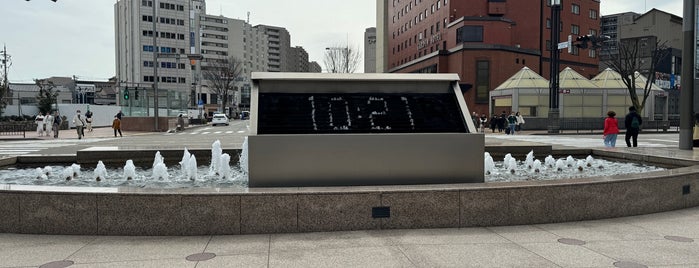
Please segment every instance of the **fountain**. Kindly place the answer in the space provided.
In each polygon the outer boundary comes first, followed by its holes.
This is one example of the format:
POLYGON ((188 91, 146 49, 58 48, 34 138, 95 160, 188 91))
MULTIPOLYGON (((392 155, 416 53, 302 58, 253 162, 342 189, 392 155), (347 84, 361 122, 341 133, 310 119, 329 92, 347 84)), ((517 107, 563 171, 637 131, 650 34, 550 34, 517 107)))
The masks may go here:
MULTIPOLYGON (((424 133, 411 129, 424 127, 425 117, 416 111, 420 104, 411 101, 422 100, 437 108, 440 100, 417 86, 432 75, 403 75, 367 74, 330 77, 361 81, 344 94, 340 83, 326 82, 317 83, 314 78, 325 74, 289 74, 301 78, 289 81, 290 87, 278 81, 268 84, 271 88, 259 90, 262 81, 254 81, 250 139, 244 141, 242 150, 219 147, 222 151, 197 148, 145 148, 141 149, 96 147, 79 150, 73 157, 49 156, 61 163, 76 163, 77 169, 72 166, 52 165, 53 171, 46 179, 37 180, 38 171, 29 168, 29 179, 39 186, 17 183, 16 176, 0 185, 0 232, 19 233, 103 235, 211 235, 417 228, 435 228, 532 224, 607 218, 658 212, 699 205, 699 196, 690 189, 699 183, 699 169, 688 167, 655 171, 648 169, 636 174, 599 175, 603 171, 619 170, 617 163, 607 159, 691 166, 698 162, 622 150, 588 149, 555 149, 551 146, 524 144, 484 144, 482 134, 456 132, 424 133), (305 95, 302 102, 314 105, 300 126, 323 131, 331 120, 334 126, 324 134, 279 133, 268 120, 258 107, 270 108, 269 95, 280 101, 295 101, 297 96, 286 96, 287 89, 314 89, 323 94, 292 93, 305 95), (274 178, 299 180, 308 175, 297 171, 310 170, 308 178, 335 177, 324 165, 331 160, 340 162, 331 164, 346 171, 345 177, 369 186, 313 187, 248 187, 243 175, 246 170, 274 178), (472 178, 482 178, 486 183, 466 183, 462 181, 430 180, 443 169, 461 173, 467 165, 472 178), (107 178, 100 181, 80 176, 80 165, 93 167, 99 158, 107 167, 107 178), (399 127, 383 120, 382 107, 405 112, 399 117, 405 124, 399 127), (373 175, 395 172, 404 182, 380 181, 373 175), (367 111, 360 119, 349 112, 360 103, 367 111), (577 172, 577 158, 585 159, 584 164, 604 169, 585 167, 583 172, 577 172), (352 132, 359 123, 371 132, 352 132), (376 93, 361 91, 368 86, 380 88, 376 93), (462 157, 464 147, 477 149, 462 157), (542 164, 534 155, 548 155, 542 164), (405 100, 400 94, 403 88, 409 91, 405 100), (580 177, 564 180, 558 178, 571 175, 580 177), (447 151, 446 157, 438 155, 437 151, 447 151), (199 162, 212 164, 197 166, 197 154, 199 162), (416 157, 415 152, 429 152, 416 157), (123 166, 123 171, 109 168, 123 166), (238 162, 250 165, 235 166, 238 162), (392 80, 380 80, 385 76, 392 80)), ((440 74, 424 88, 440 88, 437 94, 454 93, 448 98, 463 96, 456 82, 444 83, 446 76, 440 74)), ((43 165, 47 156, 15 156, 15 163, 43 165)), ((468 114, 456 113, 463 122, 469 122, 468 114)), ((296 126, 292 121, 284 127, 296 126)))

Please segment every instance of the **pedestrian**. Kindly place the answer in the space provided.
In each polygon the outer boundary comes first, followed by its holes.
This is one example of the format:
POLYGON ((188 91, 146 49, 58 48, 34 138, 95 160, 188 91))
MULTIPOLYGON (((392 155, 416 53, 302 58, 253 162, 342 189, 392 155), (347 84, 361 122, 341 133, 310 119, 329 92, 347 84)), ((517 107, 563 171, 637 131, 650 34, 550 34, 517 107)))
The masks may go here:
POLYGON ((75 125, 78 136, 78 139, 81 139, 84 135, 84 127, 86 123, 85 123, 84 119, 81 115, 81 111, 79 110, 77 110, 75 115, 72 120, 73 124, 75 125))
POLYGON ((525 122, 524 118, 523 117, 520 113, 521 112, 517 112, 516 115, 517 123, 516 127, 516 131, 521 131, 525 122))
POLYGON ((616 113, 611 110, 607 112, 608 117, 605 119, 604 124, 603 135, 604 143, 605 147, 612 148, 610 147, 615 147, 616 142, 619 131, 618 125, 618 121, 615 117, 616 113))
POLYGON ((117 137, 117 132, 118 132, 120 137, 123 137, 120 127, 121 121, 117 116, 115 116, 112 125, 113 130, 114 128, 114 136, 117 137))
POLYGON ((477 131, 480 127, 478 114, 475 112, 473 112, 471 118, 473 122, 475 127, 477 131))
POLYGON ((119 111, 116 115, 116 117, 120 120, 122 119, 123 115, 122 111, 120 109, 119 111))
POLYGON ((496 114, 493 114, 490 120, 490 128, 492 132, 493 133, 494 133, 497 126, 498 120, 498 118, 496 114))
POLYGON ((62 120, 58 111, 54 111, 54 118, 52 126, 53 130, 53 134, 54 138, 58 138, 60 127, 62 120))
POLYGON ((629 113, 625 117, 625 126, 626 130, 625 139, 627 147, 638 147, 637 141, 640 130, 640 126, 642 125, 642 118, 637 112, 636 108, 633 106, 629 106, 629 113), (631 142, 632 139, 632 144, 631 142))
POLYGON ((47 137, 50 135, 51 130, 54 118, 53 117, 50 113, 49 111, 44 118, 44 119, 42 123, 44 132, 47 137))
POLYGON ((511 135, 515 135, 515 130, 517 123, 517 118, 514 112, 511 112, 510 116, 507 117, 508 128, 511 135))
POLYGON ((505 125, 507 116, 505 111, 502 111, 502 112, 499 118, 498 119, 498 131, 501 132, 505 129, 505 125))
POLYGON ((479 119, 480 123, 480 132, 483 133, 486 127, 488 118, 487 117, 484 113, 481 115, 479 119))
POLYGON ((35 118, 35 122, 37 125, 37 133, 39 137, 43 136, 45 130, 44 128, 45 126, 43 122, 44 121, 44 117, 43 113, 39 112, 35 118))
POLYGON ((85 114, 85 117, 86 127, 89 133, 93 131, 92 126, 92 120, 93 114, 88 108, 85 114))

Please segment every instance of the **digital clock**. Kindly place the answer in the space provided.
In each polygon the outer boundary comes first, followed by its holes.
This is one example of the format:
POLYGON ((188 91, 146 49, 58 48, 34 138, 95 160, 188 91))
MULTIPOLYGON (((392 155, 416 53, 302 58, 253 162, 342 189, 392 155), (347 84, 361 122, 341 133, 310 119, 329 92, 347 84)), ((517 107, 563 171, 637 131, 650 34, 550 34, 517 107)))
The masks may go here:
POLYGON ((440 93, 347 93, 343 94, 323 93, 260 93, 259 100, 259 117, 258 134, 320 134, 333 133, 338 134, 347 133, 467 133, 463 117, 454 94, 440 93))

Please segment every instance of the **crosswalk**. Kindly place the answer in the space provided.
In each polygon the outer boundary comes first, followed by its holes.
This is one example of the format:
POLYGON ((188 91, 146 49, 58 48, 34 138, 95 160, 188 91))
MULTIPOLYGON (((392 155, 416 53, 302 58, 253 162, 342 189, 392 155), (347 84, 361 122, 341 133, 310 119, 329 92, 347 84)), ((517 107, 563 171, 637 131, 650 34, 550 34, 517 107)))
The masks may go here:
MULTIPOLYGON (((604 147, 602 136, 601 134, 596 136, 592 136, 588 135, 584 136, 581 135, 577 136, 549 135, 499 135, 487 136, 488 138, 492 138, 506 140, 514 140, 566 146, 581 148, 593 148, 604 147)), ((668 147, 677 146, 678 142, 676 137, 664 137, 669 135, 663 135, 660 137, 648 137, 640 136, 638 140, 638 147, 668 147)), ((618 136, 616 144, 617 147, 626 147, 626 146, 623 134, 618 136)))
POLYGON ((6 141, 0 142, 0 156, 11 156, 31 154, 39 152, 47 149, 77 145, 83 143, 99 142, 100 141, 109 140, 112 138, 92 138, 90 139, 77 140, 75 139, 58 139, 36 140, 28 140, 6 141))

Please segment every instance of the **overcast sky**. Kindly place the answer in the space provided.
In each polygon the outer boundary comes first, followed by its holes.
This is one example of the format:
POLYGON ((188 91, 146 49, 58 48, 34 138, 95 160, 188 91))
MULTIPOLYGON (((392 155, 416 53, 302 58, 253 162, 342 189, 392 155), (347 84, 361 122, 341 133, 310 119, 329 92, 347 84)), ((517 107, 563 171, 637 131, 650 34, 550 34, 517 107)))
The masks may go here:
MULTIPOLYGON (((0 17, 0 45, 6 44, 8 53, 13 57, 8 79, 13 82, 31 82, 33 78, 44 78, 52 76, 77 76, 81 79, 104 80, 115 75, 114 29, 113 6, 116 0, 59 0, 55 3, 48 0, 0 0, 0 7, 3 11, 0 17)), ((311 61, 316 61, 323 67, 322 56, 326 47, 347 43, 359 47, 363 46, 363 35, 366 28, 375 26, 376 0, 207 0, 207 13, 241 19, 245 19, 250 11, 250 24, 264 24, 285 27, 290 31, 292 46, 303 46, 308 52, 311 61)), ((682 0, 601 0, 601 14, 605 15, 630 11, 640 13, 656 8, 682 17, 682 0)))

